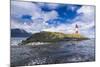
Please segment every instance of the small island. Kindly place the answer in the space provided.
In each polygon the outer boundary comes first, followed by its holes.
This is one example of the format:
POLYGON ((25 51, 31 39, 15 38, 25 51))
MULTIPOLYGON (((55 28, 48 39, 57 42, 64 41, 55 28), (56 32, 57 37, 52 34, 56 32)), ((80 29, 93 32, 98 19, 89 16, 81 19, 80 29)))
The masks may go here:
POLYGON ((77 41, 90 39, 82 35, 78 34, 66 34, 59 32, 50 32, 46 31, 42 31, 37 33, 32 34, 32 36, 31 36, 25 40, 24 40, 19 44, 22 45, 23 45, 34 42, 45 42, 43 43, 47 42, 51 43, 52 42, 67 41, 71 41, 76 40, 74 41, 78 40, 77 41))

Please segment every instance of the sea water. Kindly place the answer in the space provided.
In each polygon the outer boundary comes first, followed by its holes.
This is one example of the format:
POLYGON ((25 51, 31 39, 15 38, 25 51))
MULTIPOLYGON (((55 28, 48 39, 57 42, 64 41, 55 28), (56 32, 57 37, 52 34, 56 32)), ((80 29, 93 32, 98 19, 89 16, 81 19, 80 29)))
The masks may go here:
POLYGON ((10 44, 11 42, 11 46, 18 46, 18 45, 21 41, 26 39, 28 37, 12 37, 11 40, 10 44))
POLYGON ((94 61, 95 61, 95 39, 86 40, 78 41, 65 41, 49 44, 42 45, 38 45, 26 46, 28 45, 18 46, 17 44, 21 42, 23 40, 27 38, 16 38, 12 40, 11 38, 11 65, 14 66, 22 66, 27 65, 25 66, 31 65, 46 64, 50 64, 65 63, 81 62, 94 61), (13 45, 16 44, 17 46, 13 45))

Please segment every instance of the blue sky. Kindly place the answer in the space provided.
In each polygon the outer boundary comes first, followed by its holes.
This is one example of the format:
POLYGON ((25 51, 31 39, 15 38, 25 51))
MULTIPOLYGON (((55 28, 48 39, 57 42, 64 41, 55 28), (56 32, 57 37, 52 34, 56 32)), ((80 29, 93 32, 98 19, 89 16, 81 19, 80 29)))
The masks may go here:
POLYGON ((65 4, 49 3, 45 3, 29 2, 13 1, 11 1, 11 26, 12 30, 14 28, 18 28, 26 30, 28 32, 37 33, 35 32, 46 31, 62 32, 65 33, 73 33, 75 32, 75 28, 74 30, 76 24, 80 25, 79 26, 79 29, 80 33, 89 37, 94 37, 95 19, 95 7, 93 6, 77 5, 69 4, 65 4))

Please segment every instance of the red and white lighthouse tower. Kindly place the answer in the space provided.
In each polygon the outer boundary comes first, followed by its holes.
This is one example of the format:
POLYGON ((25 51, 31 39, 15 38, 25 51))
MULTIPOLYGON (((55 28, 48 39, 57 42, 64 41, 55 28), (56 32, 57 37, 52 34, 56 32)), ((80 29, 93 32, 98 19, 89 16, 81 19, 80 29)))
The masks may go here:
POLYGON ((75 28, 75 34, 79 34, 79 27, 76 23, 75 28))

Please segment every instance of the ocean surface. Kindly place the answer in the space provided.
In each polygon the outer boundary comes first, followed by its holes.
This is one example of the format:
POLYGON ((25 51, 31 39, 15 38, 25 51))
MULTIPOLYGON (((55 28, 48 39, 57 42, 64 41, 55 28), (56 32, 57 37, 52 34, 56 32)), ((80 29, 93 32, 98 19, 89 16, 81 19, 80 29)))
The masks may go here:
POLYGON ((27 45, 19 46, 18 43, 22 42, 20 41, 27 39, 25 38, 11 38, 11 66, 29 66, 34 65, 47 64, 51 64, 66 63, 82 62, 96 61, 95 60, 95 39, 86 40, 78 41, 63 41, 55 43, 45 44, 39 45, 37 42, 37 45, 27 45))

